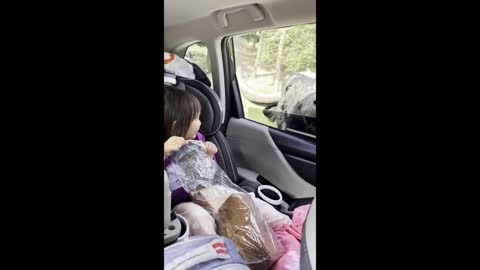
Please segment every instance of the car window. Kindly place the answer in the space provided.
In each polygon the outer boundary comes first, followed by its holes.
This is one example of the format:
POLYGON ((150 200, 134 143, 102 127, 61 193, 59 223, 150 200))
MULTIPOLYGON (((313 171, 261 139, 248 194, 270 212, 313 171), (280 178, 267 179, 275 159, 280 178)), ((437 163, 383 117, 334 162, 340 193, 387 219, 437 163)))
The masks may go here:
POLYGON ((316 136, 316 24, 309 24, 264 31, 255 32, 239 35, 233 37, 237 80, 239 85, 245 118, 279 129, 299 132, 311 136, 316 136))
POLYGON ((189 61, 196 64, 205 72, 207 76, 213 84, 212 76, 210 58, 208 53, 208 49, 206 45, 200 42, 198 42, 188 47, 184 58, 189 61))

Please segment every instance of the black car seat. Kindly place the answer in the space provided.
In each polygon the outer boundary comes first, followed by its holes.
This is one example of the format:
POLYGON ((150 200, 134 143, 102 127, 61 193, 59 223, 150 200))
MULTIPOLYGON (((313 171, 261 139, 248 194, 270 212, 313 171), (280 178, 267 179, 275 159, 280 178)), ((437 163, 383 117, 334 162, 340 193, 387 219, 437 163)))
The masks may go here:
POLYGON ((199 132, 204 135, 206 140, 212 142, 217 146, 218 150, 215 158, 220 167, 223 169, 234 183, 238 183, 239 179, 237 168, 235 164, 231 150, 225 137, 220 130, 221 125, 222 123, 223 113, 218 95, 206 84, 207 76, 201 77, 204 82, 199 80, 182 77, 167 73, 164 73, 164 83, 167 84, 173 85, 177 88, 187 91, 195 95, 200 102, 202 109, 200 120, 202 124, 199 132))

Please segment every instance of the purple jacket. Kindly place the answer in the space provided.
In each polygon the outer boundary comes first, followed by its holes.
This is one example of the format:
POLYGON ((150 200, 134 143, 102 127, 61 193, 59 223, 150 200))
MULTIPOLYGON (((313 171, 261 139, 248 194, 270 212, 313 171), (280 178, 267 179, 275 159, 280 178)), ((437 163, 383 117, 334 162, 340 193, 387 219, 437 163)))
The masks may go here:
MULTIPOLYGON (((169 184, 171 193, 172 207, 172 208, 179 204, 179 203, 191 201, 189 194, 187 193, 183 187, 178 187, 178 185, 174 183, 177 180, 174 174, 173 176, 172 173, 167 171, 169 175, 169 184)), ((164 169, 168 170, 167 169, 171 163, 172 162, 170 157, 166 157, 164 161, 164 169)), ((198 140, 204 142, 205 142, 205 137, 200 133, 198 131, 194 140, 198 140)))

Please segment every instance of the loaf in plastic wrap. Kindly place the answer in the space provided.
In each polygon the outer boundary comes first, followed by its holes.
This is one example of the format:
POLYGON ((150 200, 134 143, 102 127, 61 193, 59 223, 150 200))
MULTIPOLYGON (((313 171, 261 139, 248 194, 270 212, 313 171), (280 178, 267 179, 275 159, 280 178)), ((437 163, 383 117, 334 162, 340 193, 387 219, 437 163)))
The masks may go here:
POLYGON ((283 247, 276 237, 273 231, 262 218, 250 195, 233 183, 216 162, 205 153, 203 143, 199 141, 190 141, 178 151, 172 155, 172 165, 184 189, 190 194, 192 201, 203 207, 213 216, 217 224, 217 233, 232 240, 235 244, 239 253, 248 265, 253 269, 268 269, 284 252, 283 247))

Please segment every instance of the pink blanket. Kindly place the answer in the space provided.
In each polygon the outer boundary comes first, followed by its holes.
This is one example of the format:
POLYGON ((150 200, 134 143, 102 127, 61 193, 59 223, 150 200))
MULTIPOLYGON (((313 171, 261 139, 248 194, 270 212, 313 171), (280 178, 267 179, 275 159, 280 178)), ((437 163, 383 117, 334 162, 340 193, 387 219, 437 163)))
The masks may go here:
POLYGON ((283 224, 283 225, 276 226, 273 228, 276 235, 286 251, 285 254, 269 269, 276 270, 296 270, 300 269, 300 243, 302 236, 302 232, 303 224, 307 216, 310 205, 305 205, 299 207, 294 210, 292 221, 292 225, 283 224))

